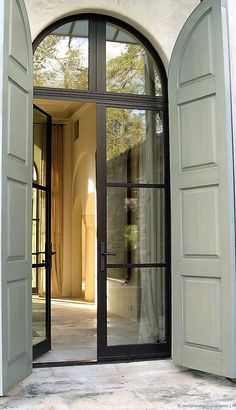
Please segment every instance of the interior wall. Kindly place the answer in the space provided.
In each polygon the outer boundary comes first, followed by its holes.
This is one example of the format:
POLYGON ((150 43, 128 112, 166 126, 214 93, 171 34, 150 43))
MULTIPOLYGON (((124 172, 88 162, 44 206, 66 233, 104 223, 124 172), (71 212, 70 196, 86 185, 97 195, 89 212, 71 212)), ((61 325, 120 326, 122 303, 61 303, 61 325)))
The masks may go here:
POLYGON ((73 116, 71 124, 73 129, 71 172, 72 177, 71 208, 71 236, 72 240, 71 255, 71 295, 74 297, 84 297, 86 301, 94 302, 95 298, 96 257, 96 175, 95 166, 96 144, 96 104, 86 104, 73 116), (82 232, 84 228, 83 241, 82 239, 82 232))
POLYGON ((72 282, 71 269, 72 244, 71 231, 71 208, 72 204, 71 197, 71 180, 72 166, 71 162, 72 138, 72 133, 73 129, 70 121, 64 122, 63 148, 64 146, 63 161, 63 225, 63 273, 62 296, 65 297, 70 297, 71 295, 72 282))
POLYGON ((96 143, 96 104, 85 104, 68 120, 64 120, 57 118, 53 119, 58 123, 63 123, 64 127, 63 144, 64 144, 63 163, 63 270, 62 297, 84 298, 86 301, 95 302, 96 264, 96 176, 95 165, 96 143), (85 289, 82 289, 83 282, 85 289))

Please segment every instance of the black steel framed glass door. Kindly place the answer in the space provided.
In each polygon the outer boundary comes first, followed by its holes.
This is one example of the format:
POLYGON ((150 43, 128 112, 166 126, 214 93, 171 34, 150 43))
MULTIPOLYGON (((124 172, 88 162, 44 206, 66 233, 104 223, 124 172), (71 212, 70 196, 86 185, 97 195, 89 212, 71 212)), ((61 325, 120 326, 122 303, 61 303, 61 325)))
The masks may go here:
POLYGON ((36 106, 34 106, 33 114, 33 188, 32 203, 33 207, 32 220, 32 319, 33 359, 37 357, 51 349, 51 323, 50 300, 50 282, 52 249, 51 248, 51 150, 51 116, 36 106))
POLYGON ((170 209, 169 186, 168 114, 167 83, 166 73, 160 57, 150 43, 137 31, 125 23, 107 16, 92 14, 73 15, 54 23, 39 35, 34 44, 35 53, 34 76, 34 94, 36 98, 52 98, 97 103, 97 232, 98 246, 97 250, 98 264, 97 274, 98 280, 98 359, 157 357, 170 356, 171 346, 170 336, 171 314, 170 294, 171 290, 170 271, 170 209), (51 43, 51 52, 45 56, 44 49, 51 43))
POLYGON ((170 356, 170 288, 169 211, 169 186, 166 127, 164 125, 166 112, 153 107, 141 108, 133 103, 129 107, 98 105, 98 141, 97 164, 98 210, 98 359, 154 357, 170 356))

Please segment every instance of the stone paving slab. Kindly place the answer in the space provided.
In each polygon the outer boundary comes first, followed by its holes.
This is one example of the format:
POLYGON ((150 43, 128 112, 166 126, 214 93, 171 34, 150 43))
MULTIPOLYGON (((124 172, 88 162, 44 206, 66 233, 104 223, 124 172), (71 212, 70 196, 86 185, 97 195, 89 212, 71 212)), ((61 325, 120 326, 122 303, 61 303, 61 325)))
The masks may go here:
POLYGON ((85 366, 51 368, 41 369, 35 369, 32 375, 9 392, 8 396, 0 399, 0 409, 45 410, 71 410, 78 409, 85 410, 108 409, 115 410, 119 409, 130 410, 154 410, 197 409, 236 409, 236 384, 224 378, 197 371, 185 369, 174 365, 172 360, 162 360, 158 361, 150 361, 126 363, 89 365, 85 366))

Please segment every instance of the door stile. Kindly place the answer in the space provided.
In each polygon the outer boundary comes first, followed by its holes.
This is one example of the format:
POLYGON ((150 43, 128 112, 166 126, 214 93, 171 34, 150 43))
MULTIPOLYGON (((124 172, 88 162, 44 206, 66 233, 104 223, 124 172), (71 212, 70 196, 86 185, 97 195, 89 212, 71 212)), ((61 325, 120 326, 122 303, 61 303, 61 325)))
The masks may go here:
POLYGON ((171 191, 170 168, 170 151, 169 128, 169 113, 168 108, 165 110, 163 110, 163 129, 165 137, 164 142, 164 157, 166 162, 165 169, 165 228, 165 251, 166 271, 167 273, 165 279, 166 301, 165 312, 167 332, 167 343, 169 352, 171 352, 172 344, 172 281, 171 258, 171 216, 171 191))
POLYGON ((46 201, 45 232, 46 230, 45 239, 45 260, 38 264, 39 268, 45 268, 45 339, 33 345, 33 358, 35 359, 45 353, 51 350, 51 273, 52 255, 51 232, 51 149, 52 121, 52 117, 47 113, 40 108, 34 105, 34 110, 36 110, 44 116, 45 116, 47 120, 46 127, 46 177, 45 186, 33 182, 33 187, 44 192, 46 196, 46 201))
POLYGON ((105 199, 106 195, 106 155, 105 136, 106 132, 105 121, 105 106, 101 104, 97 104, 97 259, 98 257, 97 264, 97 356, 98 360, 104 356, 104 346, 106 346, 107 340, 107 330, 106 326, 107 320, 106 302, 107 298, 106 277, 105 271, 101 271, 102 266, 101 259, 101 244, 106 236, 106 203, 105 199))

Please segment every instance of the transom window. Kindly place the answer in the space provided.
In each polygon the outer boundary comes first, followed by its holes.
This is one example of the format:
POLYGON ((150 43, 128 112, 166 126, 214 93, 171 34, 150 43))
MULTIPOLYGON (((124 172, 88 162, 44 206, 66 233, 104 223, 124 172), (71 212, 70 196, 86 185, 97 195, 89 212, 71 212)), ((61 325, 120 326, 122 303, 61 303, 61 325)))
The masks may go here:
POLYGON ((96 91, 100 92, 159 96, 163 94, 162 81, 160 71, 152 54, 138 37, 116 23, 102 18, 89 18, 71 19, 65 23, 54 28, 39 43, 34 55, 34 86, 77 90, 84 91, 96 91))

